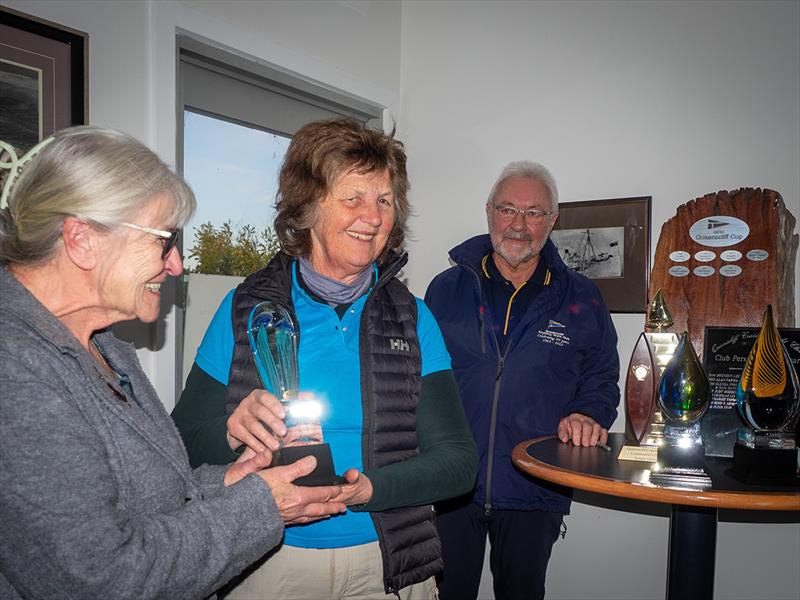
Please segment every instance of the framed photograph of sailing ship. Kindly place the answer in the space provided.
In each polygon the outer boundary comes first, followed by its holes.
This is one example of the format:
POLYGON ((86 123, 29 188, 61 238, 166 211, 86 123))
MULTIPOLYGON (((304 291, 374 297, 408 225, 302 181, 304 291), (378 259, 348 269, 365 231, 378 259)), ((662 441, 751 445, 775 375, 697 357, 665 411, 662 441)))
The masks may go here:
POLYGON ((644 313, 646 309, 650 259, 651 197, 592 200, 559 203, 559 217, 550 236, 567 266, 589 277, 598 286, 611 313, 644 313))
POLYGON ((4 7, 0 7, 0 91, 3 107, 0 113, 0 138, 24 153, 42 139, 62 128, 87 123, 87 34, 4 7))

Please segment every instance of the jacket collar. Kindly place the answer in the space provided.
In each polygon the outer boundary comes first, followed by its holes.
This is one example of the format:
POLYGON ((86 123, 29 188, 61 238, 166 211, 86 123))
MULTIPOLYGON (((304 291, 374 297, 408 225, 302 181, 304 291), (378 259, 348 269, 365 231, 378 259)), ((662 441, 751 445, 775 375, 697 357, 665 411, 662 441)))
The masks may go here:
MULTIPOLYGON (((77 359, 84 371, 88 374, 92 373, 93 362, 72 333, 59 319, 48 310, 6 269, 0 267, 0 296, 3 300, 0 311, 10 314, 26 324, 41 337, 43 343, 52 344, 62 353, 70 355, 77 359)), ((93 337, 101 346, 112 364, 124 364, 136 355, 131 345, 117 341, 110 329, 96 332, 93 337), (106 341, 114 339, 117 344, 106 341)))
POLYGON ((69 330, 49 311, 8 271, 4 268, 0 268, 0 296, 3 300, 0 306, 0 310, 10 314, 31 327, 35 331, 46 341, 56 346, 63 352, 74 355, 80 354, 81 350, 79 342, 69 330))
POLYGON ((387 258, 378 268, 378 280, 376 283, 376 288, 380 288, 397 275, 397 274, 408 261, 408 254, 404 252, 402 253, 394 253, 387 258))
MULTIPOLYGON (((102 406, 127 423, 160 452, 163 457, 172 465, 191 489, 196 489, 188 459, 172 424, 145 374, 139 368, 128 368, 139 363, 133 345, 116 339, 112 331, 108 329, 94 335, 110 364, 125 366, 135 390, 141 390, 141 394, 137 393, 137 404, 152 417, 145 420, 135 419, 122 402, 102 402, 102 406)), ((60 352, 71 357, 87 377, 86 382, 87 393, 97 398, 106 398, 106 384, 118 393, 123 394, 118 385, 99 371, 96 363, 67 328, 50 312, 7 270, 0 266, 0 313, 7 313, 30 327, 40 338, 43 345, 52 344, 60 352)))
MULTIPOLYGON (((87 375, 92 375, 96 369, 94 361, 67 327, 38 301, 13 275, 4 268, 0 268, 0 296, 3 300, 0 311, 8 313, 27 325, 41 338, 43 344, 50 344, 56 347, 61 353, 69 355, 76 359, 78 363, 87 375)), ((124 365, 137 358, 132 344, 117 340, 110 328, 95 333, 93 338, 101 347, 108 361, 113 365, 124 365)))

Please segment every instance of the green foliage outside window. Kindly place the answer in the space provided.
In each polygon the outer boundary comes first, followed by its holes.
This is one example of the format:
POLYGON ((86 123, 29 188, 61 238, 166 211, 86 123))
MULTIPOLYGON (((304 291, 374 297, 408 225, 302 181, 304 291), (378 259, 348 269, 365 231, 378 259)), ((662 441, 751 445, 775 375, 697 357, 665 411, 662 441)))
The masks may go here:
POLYGON ((195 244, 189 251, 188 257, 196 259, 196 266, 189 271, 197 273, 240 276, 244 277, 264 267, 279 249, 279 241, 274 231, 269 227, 258 233, 254 226, 246 225, 234 233, 230 220, 217 227, 208 222, 195 228, 195 244))

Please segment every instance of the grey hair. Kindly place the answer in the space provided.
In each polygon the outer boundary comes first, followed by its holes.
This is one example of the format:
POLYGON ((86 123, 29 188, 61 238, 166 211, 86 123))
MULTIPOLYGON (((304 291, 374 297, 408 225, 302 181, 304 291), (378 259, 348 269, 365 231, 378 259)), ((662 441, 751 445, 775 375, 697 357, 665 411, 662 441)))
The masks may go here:
POLYGON ((110 229, 133 219, 155 195, 165 194, 173 200, 166 218, 170 226, 181 227, 190 218, 196 207, 194 195, 182 178, 174 173, 149 149, 131 136, 115 130, 90 126, 81 126, 62 130, 53 135, 53 140, 23 167, 10 192, 7 209, 0 211, 0 263, 34 264, 50 258, 58 247, 64 218, 74 216, 102 229, 110 229))
POLYGON ((558 213, 558 191, 555 179, 549 170, 541 164, 530 161, 515 161, 506 165, 491 189, 487 200, 492 203, 501 184, 513 177, 524 177, 534 181, 538 181, 544 185, 548 192, 552 210, 558 213))

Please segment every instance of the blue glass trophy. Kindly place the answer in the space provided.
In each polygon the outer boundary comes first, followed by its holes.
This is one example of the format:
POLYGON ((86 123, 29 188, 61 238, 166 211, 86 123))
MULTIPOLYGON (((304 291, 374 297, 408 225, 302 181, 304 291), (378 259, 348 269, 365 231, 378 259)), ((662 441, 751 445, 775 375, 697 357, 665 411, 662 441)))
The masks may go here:
POLYGON ((317 461, 317 467, 311 474, 295 480, 294 484, 310 486, 342 483, 343 479, 335 475, 330 446, 324 442, 320 421, 322 414, 322 405, 318 399, 299 397, 298 392, 299 378, 298 374, 297 345, 298 341, 297 330, 289 311, 282 305, 265 300, 254 307, 248 319, 248 336, 257 369, 264 387, 279 399, 285 411, 286 434, 280 440, 281 446, 274 456, 272 466, 290 464, 308 455, 314 455, 317 461))
POLYGON ((661 375, 657 390, 657 401, 666 421, 662 440, 658 450, 658 462, 650 476, 652 483, 669 487, 705 488, 711 486, 711 479, 704 465, 705 455, 701 433, 700 422, 710 403, 710 386, 704 370, 693 348, 687 332, 683 332, 674 355, 661 375))

